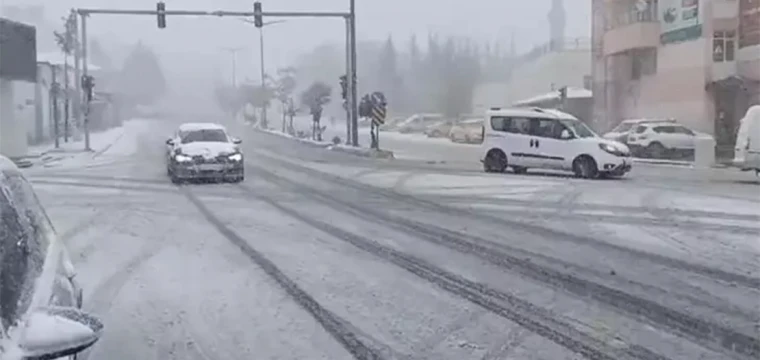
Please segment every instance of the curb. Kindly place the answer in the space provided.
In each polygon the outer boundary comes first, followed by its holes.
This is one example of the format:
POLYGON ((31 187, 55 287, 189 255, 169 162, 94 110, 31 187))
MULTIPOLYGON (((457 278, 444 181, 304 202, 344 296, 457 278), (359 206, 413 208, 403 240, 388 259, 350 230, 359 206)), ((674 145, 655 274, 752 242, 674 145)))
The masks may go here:
POLYGON ((252 126, 253 129, 258 132, 280 137, 285 139, 294 140, 302 144, 315 148, 324 149, 367 158, 386 159, 395 159, 394 152, 387 150, 379 150, 364 148, 356 148, 340 146, 329 142, 320 143, 309 139, 303 139, 290 136, 287 136, 281 132, 252 126))
MULTIPOLYGON (((694 162, 684 161, 653 160, 648 159, 634 158, 633 161, 636 164, 650 165, 659 166, 668 166, 684 168, 699 168, 694 162)), ((723 169, 732 167, 728 164, 722 163, 716 163, 704 168, 712 168, 723 169)))

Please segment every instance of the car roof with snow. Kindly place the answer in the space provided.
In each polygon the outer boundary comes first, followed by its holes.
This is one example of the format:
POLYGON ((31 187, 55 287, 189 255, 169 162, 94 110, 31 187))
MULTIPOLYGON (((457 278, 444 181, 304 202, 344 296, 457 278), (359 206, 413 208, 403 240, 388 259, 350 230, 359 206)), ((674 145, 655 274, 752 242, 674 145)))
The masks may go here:
POLYGON ((575 116, 555 109, 551 109, 535 107, 512 107, 508 108, 492 108, 485 112, 487 117, 498 116, 517 117, 540 118, 571 120, 579 121, 575 116))
POLYGON ((221 130, 226 131, 225 127, 219 124, 215 123, 185 123, 179 126, 179 130, 183 132, 189 131, 206 130, 221 130))
POLYGON ((4 172, 5 173, 19 173, 20 175, 20 170, 14 162, 8 158, 2 155, 0 155, 0 171, 4 172))

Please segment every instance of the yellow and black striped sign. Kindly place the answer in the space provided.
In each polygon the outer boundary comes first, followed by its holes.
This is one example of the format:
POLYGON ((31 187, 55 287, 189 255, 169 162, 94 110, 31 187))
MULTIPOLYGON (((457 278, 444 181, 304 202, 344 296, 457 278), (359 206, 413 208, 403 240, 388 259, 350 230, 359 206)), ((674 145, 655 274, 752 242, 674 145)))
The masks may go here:
POLYGON ((376 93, 372 95, 372 103, 373 105, 371 113, 373 122, 376 126, 383 125, 385 122, 386 114, 386 110, 384 100, 376 93))

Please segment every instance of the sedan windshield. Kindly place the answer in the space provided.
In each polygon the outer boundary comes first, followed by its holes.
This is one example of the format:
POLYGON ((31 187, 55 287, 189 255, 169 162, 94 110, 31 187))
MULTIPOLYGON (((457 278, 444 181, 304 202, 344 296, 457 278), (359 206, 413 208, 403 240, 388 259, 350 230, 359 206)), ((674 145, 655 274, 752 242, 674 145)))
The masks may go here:
POLYGON ((598 135, 591 130, 587 125, 580 121, 570 120, 559 120, 566 126, 572 129, 576 136, 580 138, 585 138, 598 137, 598 135))
POLYGON ((182 138, 182 143, 185 144, 195 142, 228 142, 228 138, 223 130, 215 129, 205 129, 203 130, 199 130, 187 132, 182 138))

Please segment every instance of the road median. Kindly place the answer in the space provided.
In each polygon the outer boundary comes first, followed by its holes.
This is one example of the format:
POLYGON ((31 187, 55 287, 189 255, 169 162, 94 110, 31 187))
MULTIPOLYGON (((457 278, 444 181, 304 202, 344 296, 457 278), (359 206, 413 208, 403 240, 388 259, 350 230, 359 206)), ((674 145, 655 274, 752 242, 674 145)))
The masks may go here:
POLYGON ((340 152, 361 157, 381 159, 395 159, 394 152, 387 150, 366 148, 362 147, 355 147, 342 144, 338 144, 328 141, 321 141, 305 138, 301 138, 280 131, 253 126, 254 130, 296 141, 311 147, 318 148, 322 148, 328 150, 340 152))

